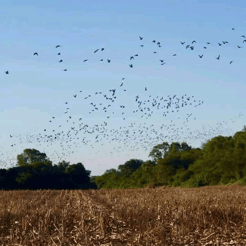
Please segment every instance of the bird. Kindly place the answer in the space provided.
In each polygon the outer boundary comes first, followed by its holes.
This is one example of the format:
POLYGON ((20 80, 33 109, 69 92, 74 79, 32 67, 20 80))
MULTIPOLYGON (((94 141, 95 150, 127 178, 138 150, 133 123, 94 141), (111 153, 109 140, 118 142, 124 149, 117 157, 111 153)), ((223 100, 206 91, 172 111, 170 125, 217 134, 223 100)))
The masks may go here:
POLYGON ((38 53, 36 52, 32 55, 37 55, 38 57, 38 53))
POLYGON ((189 48, 189 44, 188 46, 187 44, 186 49, 189 48))
POLYGON ((182 46, 185 42, 181 42, 182 46))
POLYGON ((155 40, 151 41, 154 43, 157 41, 155 40))
POLYGON ((120 87, 123 86, 123 82, 120 86, 120 87))
POLYGON ((145 91, 147 91, 147 88, 145 86, 145 91))
POLYGON ((200 58, 204 57, 202 56, 204 55, 199 55, 200 58))
POLYGON ((235 28, 232 28, 232 30, 235 30, 235 28))
POLYGON ((107 60, 109 64, 111 60, 107 59, 107 60))
POLYGON ((144 37, 140 37, 139 35, 140 40, 144 39, 142 38, 144 37))
POLYGON ((158 52, 154 52, 152 53, 156 53, 158 52))
POLYGON ((218 43, 220 47, 222 44, 218 43))
POLYGON ((103 59, 99 60, 102 61, 103 61, 103 59))
POLYGON ((220 58, 220 54, 217 59, 217 56, 216 58, 218 61, 220 58))
POLYGON ((67 71, 67 69, 62 70, 65 71, 67 71))
POLYGON ((243 48, 241 47, 237 45, 238 48, 243 48))
POLYGON ((133 55, 132 57, 131 55, 130 60, 134 59, 133 55))
POLYGON ((243 43, 246 42, 246 40, 243 40, 243 43))
POLYGON ((138 56, 138 54, 135 54, 135 56, 138 56))
POLYGON ((61 47, 60 45, 57 45, 56 48, 61 47))
POLYGON ((62 58, 59 62, 63 62, 62 58))
POLYGON ((163 60, 159 60, 163 63, 165 61, 163 60))
POLYGON ((6 74, 9 74, 9 71, 5 71, 6 74))
POLYGON ((233 61, 231 61, 230 63, 231 65, 233 61))
POLYGON ((105 50, 103 49, 105 48, 101 48, 101 51, 105 50))
POLYGON ((245 38, 245 36, 243 34, 241 37, 245 38))
POLYGON ((144 47, 144 45, 139 45, 142 47, 144 47))
POLYGON ((74 95, 75 99, 77 95, 74 95))
POLYGON ((61 53, 56 54, 59 55, 61 55, 61 53))
POLYGON ((207 44, 210 44, 208 41, 207 44))
POLYGON ((87 59, 82 62, 84 62, 88 61, 88 59, 87 59))
POLYGON ((205 49, 208 47, 203 47, 205 49))
POLYGON ((129 65, 132 69, 133 65, 132 64, 129 65))
POLYGON ((172 55, 175 56, 176 56, 176 54, 172 55))
POLYGON ((93 52, 95 53, 100 49, 98 49, 93 52))
POLYGON ((10 137, 12 137, 11 134, 10 137))
POLYGON ((192 44, 197 42, 195 41, 195 39, 193 42, 192 40, 192 44))

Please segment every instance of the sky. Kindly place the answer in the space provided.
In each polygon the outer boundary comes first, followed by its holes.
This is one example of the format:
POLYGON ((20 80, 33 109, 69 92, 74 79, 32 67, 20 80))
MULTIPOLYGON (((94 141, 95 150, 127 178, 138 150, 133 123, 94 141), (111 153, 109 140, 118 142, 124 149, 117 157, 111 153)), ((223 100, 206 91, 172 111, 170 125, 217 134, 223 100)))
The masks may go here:
POLYGON ((163 142, 185 142, 194 148, 201 147, 202 143, 218 135, 232 136, 246 125, 245 109, 246 105, 245 95, 246 89, 245 73, 246 37, 246 21, 245 17, 246 5, 245 1, 205 1, 185 0, 119 1, 45 0, 37 2, 24 0, 22 1, 6 1, 1 4, 0 15, 0 51, 0 110, 1 168, 16 166, 17 158, 26 148, 35 149, 45 153, 55 165, 62 160, 69 161, 71 165, 80 162, 91 172, 91 176, 102 175, 105 171, 123 164, 130 159, 152 160, 148 155, 154 146, 163 142))

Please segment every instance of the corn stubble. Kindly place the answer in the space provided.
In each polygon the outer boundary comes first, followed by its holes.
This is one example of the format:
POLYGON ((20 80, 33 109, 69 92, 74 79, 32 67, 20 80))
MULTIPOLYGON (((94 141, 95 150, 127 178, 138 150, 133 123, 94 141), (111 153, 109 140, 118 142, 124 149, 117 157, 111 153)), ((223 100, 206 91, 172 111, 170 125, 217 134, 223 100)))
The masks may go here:
POLYGON ((56 191, 52 190, 24 191, 0 191, 0 245, 94 245, 168 245, 246 245, 245 221, 246 209, 245 203, 246 197, 246 187, 234 186, 226 187, 218 186, 189 189, 162 187, 152 187, 139 189, 111 190, 78 190, 70 191, 66 190, 56 191))

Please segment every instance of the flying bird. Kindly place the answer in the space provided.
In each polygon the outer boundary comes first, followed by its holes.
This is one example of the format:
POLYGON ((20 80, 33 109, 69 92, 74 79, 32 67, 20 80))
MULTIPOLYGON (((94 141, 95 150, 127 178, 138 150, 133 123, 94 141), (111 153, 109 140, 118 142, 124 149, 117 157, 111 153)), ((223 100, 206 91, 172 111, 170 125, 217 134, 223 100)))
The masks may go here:
POLYGON ((220 58, 220 54, 217 59, 217 56, 216 58, 218 61, 220 58))
POLYGON ((61 47, 60 45, 57 45, 56 48, 61 47))
POLYGON ((84 62, 88 61, 88 59, 87 59, 82 62, 84 62))
POLYGON ((154 43, 157 41, 155 40, 151 41, 154 43))
POLYGON ((139 45, 142 47, 144 47, 144 45, 139 45))
POLYGON ((176 54, 172 55, 175 56, 176 56, 176 54))
POLYGON ((107 60, 109 64, 111 60, 107 59, 107 60))
POLYGON ((220 47, 222 44, 218 43, 220 47))
POLYGON ((123 86, 123 82, 120 86, 120 87, 123 86))
POLYGON ((132 69, 133 65, 132 64, 129 65, 132 69))
POLYGON ((185 42, 181 42, 182 46, 185 42))
POLYGON ((145 91, 147 91, 147 88, 145 86, 145 91))
POLYGON ((204 55, 199 55, 200 58, 204 57, 202 56, 204 55))
POLYGON ((231 61, 230 63, 231 65, 233 61, 231 61))
POLYGON ((130 60, 134 59, 133 55, 132 57, 131 55, 130 60))
POLYGON ((243 48, 241 47, 237 45, 238 48, 243 48))
POLYGON ((63 62, 62 58, 59 62, 63 62))
POLYGON ((105 50, 103 49, 105 48, 101 48, 101 51, 105 50))
POLYGON ((207 44, 210 44, 208 41, 207 44))
POLYGON ((235 28, 232 28, 232 30, 235 30, 235 28))
POLYGON ((59 55, 61 55, 61 53, 56 54, 59 55))
POLYGON ((98 49, 93 52, 95 53, 100 49, 98 49))
POLYGON ((37 55, 38 57, 38 53, 36 52, 32 55, 37 55))
POLYGON ((144 37, 140 37, 139 35, 140 40, 144 39, 142 38, 144 37))
POLYGON ((9 71, 5 71, 6 74, 9 74, 9 71))
POLYGON ((197 42, 195 41, 195 39, 193 42, 192 40, 192 44, 197 42))
POLYGON ((65 71, 67 71, 67 69, 62 70, 65 71))
POLYGON ((243 34, 241 37, 245 38, 245 36, 243 34))

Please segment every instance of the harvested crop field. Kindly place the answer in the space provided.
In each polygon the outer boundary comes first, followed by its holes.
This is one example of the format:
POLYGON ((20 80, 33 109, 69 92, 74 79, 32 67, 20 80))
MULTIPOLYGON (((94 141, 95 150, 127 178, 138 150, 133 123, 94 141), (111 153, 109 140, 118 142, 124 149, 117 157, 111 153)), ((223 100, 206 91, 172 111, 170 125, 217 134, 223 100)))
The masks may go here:
POLYGON ((106 245, 216 245, 246 245, 245 220, 246 209, 245 205, 246 197, 245 188, 237 185, 228 187, 217 186, 188 189, 160 187, 145 189, 107 190, 63 190, 59 191, 49 190, 27 191, 0 191, 0 198, 0 245, 106 245))

